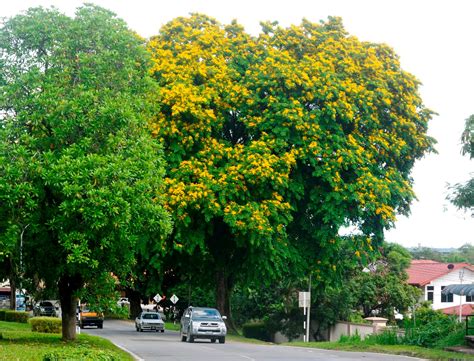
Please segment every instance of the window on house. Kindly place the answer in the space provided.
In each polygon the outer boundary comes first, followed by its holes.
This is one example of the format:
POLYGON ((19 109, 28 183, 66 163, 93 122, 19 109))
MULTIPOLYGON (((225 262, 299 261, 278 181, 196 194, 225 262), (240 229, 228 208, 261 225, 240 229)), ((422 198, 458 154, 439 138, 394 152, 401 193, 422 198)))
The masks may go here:
MULTIPOLYGON (((453 294, 449 294, 447 295, 442 293, 441 296, 441 302, 446 303, 453 302, 453 294)), ((447 286, 441 286, 441 290, 442 290, 447 286)))
POLYGON ((433 301, 434 299, 434 286, 427 286, 427 300, 429 301, 433 301))
POLYGON ((474 296, 466 296, 466 302, 474 302, 474 296))

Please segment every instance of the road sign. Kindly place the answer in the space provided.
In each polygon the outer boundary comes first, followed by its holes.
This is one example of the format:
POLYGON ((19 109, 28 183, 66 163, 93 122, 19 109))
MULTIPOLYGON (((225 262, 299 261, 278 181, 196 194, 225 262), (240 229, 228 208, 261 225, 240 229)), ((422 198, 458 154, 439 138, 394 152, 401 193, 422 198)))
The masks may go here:
POLYGON ((299 292, 299 307, 307 308, 310 307, 310 292, 299 292))
POLYGON ((153 298, 157 304, 158 303, 162 300, 162 297, 159 295, 161 294, 156 294, 153 298))
POLYGON ((173 304, 176 304, 179 299, 174 293, 170 299, 173 304))

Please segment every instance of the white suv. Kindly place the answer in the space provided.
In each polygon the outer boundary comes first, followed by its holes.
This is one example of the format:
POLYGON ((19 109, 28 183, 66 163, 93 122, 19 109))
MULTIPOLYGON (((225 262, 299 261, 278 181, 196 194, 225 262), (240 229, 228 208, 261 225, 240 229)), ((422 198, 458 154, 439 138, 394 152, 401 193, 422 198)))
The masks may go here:
POLYGON ((181 319, 180 331, 181 341, 194 342, 195 339, 209 339, 214 343, 217 339, 221 343, 225 343, 225 338, 227 331, 225 323, 226 316, 221 316, 218 310, 213 308, 189 307, 184 313, 181 319))

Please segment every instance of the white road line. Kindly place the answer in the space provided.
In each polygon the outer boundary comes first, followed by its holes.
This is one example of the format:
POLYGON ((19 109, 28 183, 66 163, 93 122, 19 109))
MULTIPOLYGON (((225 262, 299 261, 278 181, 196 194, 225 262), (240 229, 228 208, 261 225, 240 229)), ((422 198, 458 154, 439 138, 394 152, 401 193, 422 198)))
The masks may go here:
POLYGON ((131 351, 120 345, 114 342, 113 342, 117 347, 128 353, 137 361, 145 361, 142 358, 135 354, 131 351))

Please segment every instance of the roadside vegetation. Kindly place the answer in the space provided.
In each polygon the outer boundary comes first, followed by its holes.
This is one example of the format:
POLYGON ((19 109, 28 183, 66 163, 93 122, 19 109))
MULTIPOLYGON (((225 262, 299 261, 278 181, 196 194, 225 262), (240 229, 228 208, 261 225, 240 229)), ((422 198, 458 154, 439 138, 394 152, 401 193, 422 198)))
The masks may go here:
MULTIPOLYGON (((83 5, 72 18, 54 9, 33 8, 0 24, 0 280, 9 279, 13 295, 11 306, 14 310, 15 286, 35 299, 59 299, 61 307, 61 335, 33 333, 28 326, 2 326, 0 346, 9 345, 7 359, 38 357, 53 360, 65 355, 72 359, 122 359, 123 354, 107 342, 85 335, 75 335, 78 298, 110 318, 134 320, 143 303, 157 294, 169 322, 188 306, 215 306, 226 318, 230 335, 241 329, 247 337, 269 341, 277 331, 294 340, 302 334, 303 315, 298 305, 298 291, 310 289, 312 297, 311 312, 318 328, 310 331, 314 339, 322 339, 329 326, 340 320, 360 320, 373 315, 387 317, 391 325, 419 299, 419 290, 407 284, 406 270, 412 257, 403 247, 384 242, 384 231, 394 226, 396 215, 407 215, 415 197, 411 172, 415 162, 434 150, 435 140, 426 134, 433 113, 420 99, 418 79, 403 70, 395 52, 386 45, 362 42, 347 33, 340 18, 332 17, 320 23, 303 22, 286 29, 275 23, 262 23, 262 33, 253 37, 234 21, 226 26, 205 15, 195 14, 170 21, 148 40, 142 39, 113 13, 94 5, 83 5), (116 305, 119 291, 130 300, 128 309, 116 305), (171 294, 180 295, 176 305, 170 301, 171 294), (355 228, 351 234, 340 233, 347 228, 355 228)), ((404 339, 379 336, 366 340, 340 340, 339 347, 441 348, 462 343, 461 330, 451 319, 427 312, 413 327, 406 323, 404 339)), ((466 245, 456 256, 472 255, 472 247, 466 245)), ((466 208, 464 196, 455 200, 457 207, 466 208)), ((465 146, 472 143, 470 133, 463 138, 465 146)), ((179 325, 167 323, 168 330, 179 330, 179 325)), ((43 321, 42 329, 56 327, 43 321)), ((10 313, 4 317, 28 317, 10 313)))
POLYGON ((352 338, 348 340, 343 340, 336 342, 312 342, 308 343, 298 342, 291 342, 286 345, 334 350, 347 351, 367 352, 382 353, 415 357, 433 360, 474 360, 474 355, 471 355, 462 353, 445 351, 441 349, 431 349, 418 346, 402 345, 387 345, 375 343, 368 341, 362 341, 357 338, 352 338))
POLYGON ((36 360, 85 360, 89 361, 96 360, 110 361, 121 360, 126 361, 134 359, 128 354, 115 346, 109 341, 101 338, 85 334, 78 335, 75 341, 67 342, 61 341, 61 333, 40 333, 31 331, 31 325, 23 323, 9 322, 0 321, 0 360, 19 360, 23 361, 36 360))

